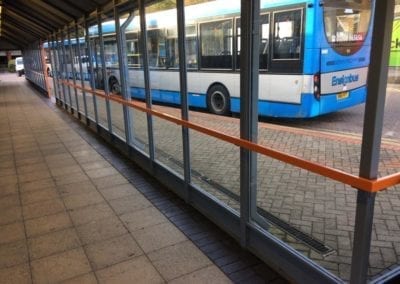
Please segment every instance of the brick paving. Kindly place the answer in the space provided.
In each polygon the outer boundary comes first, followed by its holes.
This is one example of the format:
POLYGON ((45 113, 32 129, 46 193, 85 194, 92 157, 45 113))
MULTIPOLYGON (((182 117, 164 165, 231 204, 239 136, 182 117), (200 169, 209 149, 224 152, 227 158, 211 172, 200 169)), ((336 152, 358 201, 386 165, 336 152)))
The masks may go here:
MULTIPOLYGON (((329 247, 331 251, 327 254, 321 253, 295 238, 292 233, 282 230, 282 227, 272 226, 268 229, 307 256, 343 279, 348 281, 349 277, 353 241, 356 194, 356 190, 350 187, 320 176, 259 155, 258 160, 258 179, 257 204, 260 210, 271 214, 290 226, 329 247)), ((356 133, 332 132, 275 125, 259 122, 259 144, 357 175, 359 170, 361 143, 360 135, 356 133)), ((199 185, 205 190, 236 210, 239 210, 239 154, 238 147, 198 133, 191 131, 190 142, 193 183, 199 185)), ((400 252, 400 195, 396 186, 378 194, 376 200, 369 273, 371 277, 387 269, 398 265, 400 252)), ((155 118, 153 125, 157 160, 179 173, 183 174, 181 131, 179 126, 155 118)), ((217 117, 201 112, 191 112, 190 119, 195 122, 231 135, 239 136, 239 119, 226 117, 217 117)), ((400 143, 395 139, 382 141, 379 175, 383 176, 400 171, 400 143)), ((147 123, 145 114, 134 111, 134 132, 138 145, 142 150, 147 151, 147 123)), ((122 115, 121 106, 113 104, 112 108, 113 122, 117 128, 122 115)), ((180 117, 180 111, 175 108, 155 106, 155 108, 175 116, 180 117)), ((105 115, 105 108, 99 107, 100 117, 105 115)), ((347 131, 352 130, 350 123, 342 130, 347 131)), ((360 129, 362 122, 353 122, 360 129)), ((349 116, 348 109, 344 115, 349 116)), ((307 125, 304 121, 300 125, 307 125)))

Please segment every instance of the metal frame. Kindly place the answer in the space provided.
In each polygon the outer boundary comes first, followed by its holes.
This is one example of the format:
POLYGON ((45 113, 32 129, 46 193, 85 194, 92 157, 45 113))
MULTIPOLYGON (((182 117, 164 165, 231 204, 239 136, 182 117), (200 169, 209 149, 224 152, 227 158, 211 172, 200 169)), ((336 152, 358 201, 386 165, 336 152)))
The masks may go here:
MULTIPOLYGON (((70 58, 71 70, 72 78, 74 86, 76 85, 76 76, 74 70, 74 54, 75 54, 72 47, 71 35, 70 28, 67 29, 67 33, 69 48, 69 52, 70 58)), ((74 87, 74 92, 76 108, 76 113, 79 114, 79 109, 78 92, 76 87, 74 87)), ((71 100, 71 110, 75 109, 74 108, 74 107, 71 100)))
MULTIPOLYGON (((128 64, 127 57, 123 55, 127 54, 126 49, 126 42, 125 31, 127 27, 132 21, 134 16, 132 11, 129 16, 126 20, 121 26, 119 21, 120 17, 120 12, 118 7, 115 7, 114 12, 114 19, 119 19, 115 23, 117 44, 118 54, 120 77, 121 94, 124 99, 130 100, 129 74, 128 64)), ((125 134, 126 143, 129 145, 131 144, 133 140, 132 125, 131 121, 132 117, 131 111, 128 107, 123 105, 123 111, 125 134)))
MULTIPOLYGON (((189 120, 189 107, 188 98, 187 75, 186 47, 185 41, 186 37, 185 25, 184 0, 176 0, 177 12, 177 22, 178 40, 179 62, 180 87, 181 99, 181 118, 184 120, 189 120)), ((190 148, 190 137, 189 128, 182 126, 182 137, 183 153, 184 175, 184 190, 185 194, 184 198, 188 204, 191 200, 191 191, 189 186, 191 183, 191 171, 190 148)))
MULTIPOLYGON (((61 32, 59 32, 60 43, 58 45, 58 35, 56 39, 57 41, 57 47, 58 53, 57 51, 58 59, 58 66, 60 67, 59 74, 59 75, 62 80, 66 79, 64 78, 66 71, 65 73, 65 68, 66 68, 65 64, 60 64, 61 62, 65 62, 62 60, 63 56, 63 39, 61 35, 61 32)), ((64 108, 67 110, 68 109, 68 105, 66 99, 67 95, 66 94, 66 87, 63 83, 62 85, 63 101, 64 108)))
MULTIPOLYGON (((247 1, 249 0, 241 0, 241 47, 240 86, 240 110, 241 115, 240 120, 240 138, 257 143, 258 135, 258 96, 259 66, 259 34, 260 30, 259 26, 260 4, 260 0, 247 1)), ((241 246, 247 247, 247 226, 250 221, 250 217, 256 215, 257 173, 257 154, 241 147, 240 152, 240 204, 241 226, 241 246)))
MULTIPOLYGON (((148 56, 147 43, 146 17, 145 8, 145 0, 139 0, 140 27, 140 32, 141 44, 140 49, 142 54, 143 66, 144 77, 145 93, 145 99, 147 108, 152 108, 152 98, 150 80, 150 76, 148 56)), ((153 132, 154 132, 153 124, 153 120, 152 116, 147 114, 147 123, 148 133, 149 151, 150 161, 152 164, 155 160, 155 145, 153 132)))
POLYGON ((98 31, 100 47, 100 51, 101 65, 102 73, 104 89, 106 96, 105 100, 107 121, 108 132, 113 133, 112 128, 111 113, 110 102, 108 98, 109 94, 109 86, 107 76, 107 70, 104 51, 104 40, 103 36, 102 27, 101 11, 97 10, 97 19, 98 31))
MULTIPOLYGON (((65 31, 61 30, 61 41, 62 47, 61 45, 62 54, 62 58, 63 58, 62 62, 67 63, 66 50, 64 43, 65 41, 64 32, 65 31)), ((67 87, 68 92, 68 96, 69 102, 65 101, 66 106, 68 105, 70 112, 73 113, 72 103, 71 92, 71 88, 69 84, 67 87)), ((64 64, 63 63, 65 72, 64 73, 65 75, 64 79, 68 84, 70 80, 69 79, 68 69, 66 65, 64 64)))
MULTIPOLYGON (((81 47, 79 39, 79 29, 77 21, 75 21, 75 37, 77 44, 77 49, 79 60, 78 59, 79 65, 79 69, 80 73, 81 85, 83 89, 85 87, 85 80, 83 72, 82 61, 81 59, 82 57, 81 47)), ((87 110, 87 106, 86 93, 84 90, 80 91, 82 92, 84 108, 84 115, 86 118, 88 113, 87 110)))
MULTIPOLYGON (((85 19, 86 38, 85 38, 87 46, 87 55, 89 60, 90 76, 90 83, 92 91, 96 90, 95 89, 95 78, 93 63, 92 51, 91 42, 89 36, 89 28, 88 19, 86 16, 85 19)), ((96 125, 100 124, 99 123, 97 107, 97 99, 95 95, 92 95, 94 113, 94 117, 96 125)))
MULTIPOLYGON (((368 89, 367 99, 365 109, 364 124, 359 175, 364 178, 375 179, 378 177, 378 171, 382 133, 387 81, 388 67, 388 62, 390 50, 392 26, 393 24, 394 0, 386 1, 375 1, 374 21, 372 46, 370 59, 369 74, 367 81, 368 89)), ((368 266, 374 211, 374 207, 376 194, 358 190, 356 210, 355 226, 350 283, 365 283, 367 280, 368 266)))
MULTIPOLYGON (((58 86, 56 82, 57 81, 54 77, 56 76, 54 75, 55 69, 55 57, 54 44, 54 40, 53 36, 49 36, 48 41, 48 47, 50 51, 50 60, 51 68, 53 75, 53 80, 54 96, 58 101, 59 97, 59 90, 58 86)), ((47 70, 46 71, 47 73, 47 70)))

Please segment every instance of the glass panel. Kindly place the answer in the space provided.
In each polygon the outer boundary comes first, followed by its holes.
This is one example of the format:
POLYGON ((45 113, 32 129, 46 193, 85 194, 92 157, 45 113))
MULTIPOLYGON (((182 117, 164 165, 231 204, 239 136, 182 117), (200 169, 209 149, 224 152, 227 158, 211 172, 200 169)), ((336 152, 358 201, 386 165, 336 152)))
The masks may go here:
MULTIPOLYGON (((77 81, 76 81, 79 68, 77 68, 77 63, 76 65, 77 60, 76 53, 76 39, 74 39, 75 31, 70 29, 67 34, 66 36, 66 40, 67 48, 66 48, 68 67, 68 75, 70 82, 76 85, 77 81)), ((76 116, 77 116, 79 108, 78 97, 77 98, 78 94, 76 87, 71 87, 71 106, 74 111, 73 113, 75 117, 76 116)))
MULTIPOLYGON (((62 43, 62 48, 61 52, 62 60, 61 62, 63 70, 63 80, 69 82, 70 82, 71 66, 70 62, 69 49, 68 41, 66 32, 64 30, 61 41, 62 40, 61 45, 62 43)), ((72 99, 71 97, 72 91, 71 93, 71 88, 68 84, 65 88, 66 103, 71 109, 71 103, 72 99)))
MULTIPOLYGON (((269 44, 269 35, 270 31, 269 18, 269 14, 260 15, 260 50, 259 67, 262 71, 268 69, 269 44)), ((237 48, 236 63, 236 68, 240 70, 240 53, 241 47, 240 49, 241 33, 241 23, 240 18, 236 18, 236 39, 237 37, 236 44, 237 48)))
MULTIPOLYGON (((93 29, 94 33, 90 39, 90 43, 91 53, 93 58, 94 74, 95 88, 99 90, 104 91, 104 81, 103 76, 102 65, 101 44, 98 32, 98 27, 97 23, 90 27, 90 29, 93 29)), ((106 102, 104 98, 97 96, 96 99, 97 106, 98 120, 99 125, 100 125, 106 129, 108 129, 108 125, 107 108, 106 102)))
MULTIPOLYGON (((180 103, 179 66, 177 34, 177 26, 176 1, 160 1, 159 3, 146 7, 147 44, 150 72, 150 84, 152 99, 152 103, 157 104, 161 102, 172 105, 170 107, 165 105, 161 108, 155 106, 153 107, 163 112, 168 112, 168 108, 174 109, 180 103)), ((181 128, 162 120, 153 117, 154 140, 155 150, 155 159, 161 163, 165 163, 166 156, 171 162, 167 164, 172 170, 182 175, 183 157, 182 148, 182 132, 181 128)), ((180 117, 180 113, 177 113, 177 117, 180 117)))
MULTIPOLYGON (((197 68, 233 69, 233 56, 236 44, 233 39, 234 33, 234 17, 240 16, 240 0, 229 1, 229 9, 226 1, 197 1, 185 0, 186 55, 187 65, 189 70, 187 74, 188 98, 190 106, 189 121, 211 129, 219 131, 229 135, 239 137, 239 126, 240 122, 238 119, 202 112, 198 108, 204 108, 213 113, 224 114, 230 114, 231 104, 239 102, 237 98, 239 94, 240 86, 239 74, 235 72, 223 72, 219 70, 197 71, 197 68), (220 12, 227 10, 231 12, 227 15, 220 12)), ((201 133, 191 130, 189 134, 191 168, 190 172, 192 183, 197 189, 233 209, 239 214, 240 186, 240 152, 238 147, 201 133)))
POLYGON ((371 17, 371 8, 372 4, 370 0, 355 0, 337 1, 330 0, 324 2, 323 9, 324 7, 324 24, 326 37, 331 46, 338 52, 341 54, 352 54, 360 49, 366 37, 371 17))
POLYGON ((157 161, 163 164, 168 167, 172 171, 177 173, 182 176, 184 175, 183 162, 183 156, 182 151, 183 147, 182 142, 182 130, 180 126, 169 122, 165 120, 153 117, 154 132, 155 150, 155 157, 157 161))
POLYGON ((273 59, 299 59, 301 46, 302 10, 294 10, 288 11, 274 13, 273 57, 273 59))
MULTIPOLYGON (((190 146, 192 150, 191 155, 191 169, 192 183, 202 191, 207 193, 238 212, 240 211, 240 153, 239 148, 234 145, 200 133, 193 131, 190 134, 190 146)), ((216 121, 210 117, 210 120, 216 121)))
POLYGON ((233 34, 232 31, 232 20, 228 19, 228 20, 219 21, 207 23, 200 24, 201 53, 201 68, 207 68, 228 69, 232 68, 232 57, 233 45, 232 38, 233 34))
MULTIPOLYGON (((400 240, 399 236, 400 228, 400 185, 396 185, 388 188, 384 191, 377 193, 375 202, 370 256, 369 257, 369 276, 372 277, 389 272, 400 265, 400 240)), ((379 164, 379 177, 382 177, 400 172, 400 160, 398 154, 400 150, 400 125, 398 122, 398 112, 400 105, 399 96, 400 90, 393 75, 394 66, 388 69, 389 83, 387 84, 386 93, 382 137, 379 164)), ((396 10, 398 14, 400 1, 396 0, 396 10)), ((397 21, 395 20, 393 27, 395 27, 397 21)), ((392 281, 394 284, 397 279, 392 281)))
MULTIPOLYGON (((84 29, 79 25, 78 28, 74 29, 73 38, 72 35, 70 39, 74 41, 74 54, 73 62, 76 74, 75 78, 77 86, 81 87, 85 87, 85 78, 87 71, 84 72, 84 66, 86 66, 83 59, 87 56, 85 55, 84 40, 84 29)), ((79 111, 82 115, 80 119, 85 120, 87 109, 87 92, 80 90, 82 89, 77 89, 77 99, 79 107, 79 111)), ((87 88, 90 89, 90 87, 87 88)))
POLYGON ((68 104, 68 93, 66 85, 61 82, 65 80, 66 80, 66 67, 64 55, 64 44, 63 39, 60 34, 57 39, 57 47, 58 53, 57 51, 58 59, 58 70, 60 87, 61 87, 62 100, 64 104, 68 104))
POLYGON ((287 164, 260 155, 258 156, 257 207, 258 216, 255 221, 276 237, 280 239, 302 254, 341 278, 345 281, 349 280, 352 254, 357 190, 353 188, 287 164))
MULTIPOLYGON (((145 97, 144 86, 144 72, 142 68, 143 60, 140 43, 140 19, 139 12, 135 10, 133 20, 128 25, 125 31, 126 47, 126 56, 124 59, 128 65, 128 76, 127 80, 128 88, 127 100, 133 100, 138 104, 145 106, 143 101, 145 97)), ((130 145, 148 154, 149 153, 149 149, 148 126, 146 113, 134 109, 128 106, 127 111, 127 120, 132 137, 130 145)), ((122 26, 128 17, 129 16, 125 14, 120 17, 120 25, 122 26)))
MULTIPOLYGON (((95 54, 92 45, 94 42, 93 36, 88 42, 87 39, 88 36, 85 29, 85 35, 84 52, 82 55, 83 70, 84 76, 87 74, 87 81, 85 77, 85 87, 90 89, 95 88, 97 79, 96 65, 95 54)), ((88 112, 88 116, 92 121, 96 121, 97 103, 97 97, 91 93, 87 92, 87 99, 86 97, 88 112)), ((87 23, 89 30, 89 37, 92 33, 92 31, 95 27, 97 30, 97 25, 92 22, 87 23)))
MULTIPOLYGON (((104 53, 106 68, 106 79, 108 84, 109 90, 109 94, 121 96, 121 85, 119 65, 118 56, 119 55, 118 51, 116 33, 116 27, 115 22, 113 18, 106 18, 102 23, 103 36, 104 46, 104 53)), ((112 132, 123 140, 126 140, 124 120, 123 109, 122 105, 111 100, 110 99, 109 104, 111 116, 112 132)), ((123 18, 127 18, 126 14, 123 18)))

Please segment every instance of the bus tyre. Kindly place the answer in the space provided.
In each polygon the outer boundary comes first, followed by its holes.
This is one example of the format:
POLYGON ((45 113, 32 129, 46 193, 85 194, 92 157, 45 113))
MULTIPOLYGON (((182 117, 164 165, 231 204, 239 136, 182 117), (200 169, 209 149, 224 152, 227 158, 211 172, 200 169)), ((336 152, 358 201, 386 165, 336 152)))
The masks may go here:
POLYGON ((117 79, 113 78, 109 80, 111 81, 110 82, 109 84, 111 93, 120 95, 121 91, 120 85, 117 79))
POLYGON ((210 87, 207 93, 207 106, 210 112, 219 115, 225 115, 229 113, 230 111, 230 98, 229 94, 227 90, 224 86, 218 84, 211 87, 210 87))

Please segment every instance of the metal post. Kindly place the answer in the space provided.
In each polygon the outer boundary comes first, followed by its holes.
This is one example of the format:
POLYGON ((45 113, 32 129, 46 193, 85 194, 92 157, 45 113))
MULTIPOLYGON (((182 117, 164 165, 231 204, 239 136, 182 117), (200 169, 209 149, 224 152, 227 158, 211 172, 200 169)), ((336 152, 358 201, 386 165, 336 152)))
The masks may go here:
POLYGON ((107 77, 107 73, 105 57, 104 50, 104 41, 102 31, 102 27, 101 12, 98 11, 97 13, 98 33, 100 45, 100 53, 102 69, 102 73, 104 89, 106 96, 105 100, 106 106, 106 111, 108 127, 108 130, 111 135, 112 132, 112 122, 110 104, 109 97, 108 99, 109 93, 109 85, 107 77))
POLYGON ((60 73, 59 69, 60 65, 59 56, 59 49, 57 35, 55 34, 53 35, 54 45, 54 53, 53 58, 54 56, 54 64, 52 65, 53 69, 53 81, 57 81, 58 99, 59 97, 60 102, 62 102, 62 90, 63 86, 62 83, 60 86, 60 73), (60 87, 61 85, 61 89, 60 87))
MULTIPOLYGON (((71 34, 70 31, 69 26, 67 32, 68 39, 69 49, 71 68, 72 76, 74 87, 74 93, 76 105, 76 110, 78 115, 79 113, 79 106, 77 90, 76 85, 76 74, 74 58, 75 53, 74 52, 72 48, 71 34)), ((71 103, 72 105, 72 102, 71 103)))
MULTIPOLYGON (((379 157, 383 123, 384 109, 387 83, 388 61, 390 49, 392 27, 393 23, 394 0, 386 1, 375 1, 374 23, 372 37, 372 46, 370 59, 368 82, 367 80, 368 92, 365 110, 363 136, 360 166, 360 177, 371 179, 377 178, 378 174, 379 157)), ((368 266, 374 209, 376 193, 371 193, 358 190, 357 197, 357 202, 351 272, 350 283, 366 283, 367 279, 368 266)))
MULTIPOLYGON (((60 41, 58 45, 58 64, 60 71, 60 79, 63 81, 65 78, 65 65, 63 59, 63 45, 64 45, 62 36, 60 30, 60 41)), ((64 102, 63 100, 64 108, 67 109, 68 107, 67 101, 66 99, 67 97, 66 92, 66 88, 64 84, 62 83, 61 82, 63 96, 64 102)))
POLYGON ((82 91, 83 100, 84 108, 84 114, 86 118, 88 117, 87 114, 87 109, 86 92, 82 89, 85 88, 84 80, 85 80, 83 72, 82 61, 82 53, 80 44, 79 33, 78 23, 75 20, 75 35, 77 46, 78 58, 80 75, 82 91))
MULTIPOLYGON (((115 7, 114 14, 116 29, 117 41, 117 45, 119 56, 118 55, 120 75, 121 92, 122 96, 125 100, 131 100, 130 93, 129 78, 129 74, 128 63, 126 55, 126 42, 125 31, 127 27, 132 21, 134 17, 133 10, 129 15, 125 22, 124 22, 121 27, 119 19, 119 12, 117 7, 115 7)), ((131 116, 131 112, 129 107, 123 104, 123 111, 126 142, 129 145, 131 145, 133 138, 131 116)))
POLYGON ((50 56, 49 61, 50 59, 51 69, 53 74, 52 78, 54 91, 54 97, 58 99, 59 99, 58 94, 58 87, 56 83, 56 80, 54 75, 55 69, 54 64, 55 66, 55 58, 54 43, 54 39, 51 35, 48 40, 49 44, 50 56))
MULTIPOLYGON (((61 32, 62 52, 63 60, 63 64, 65 72, 65 77, 64 80, 65 78, 68 84, 69 82, 69 74, 67 60, 66 56, 65 41, 64 34, 62 30, 61 32)), ((70 86, 68 85, 67 91, 68 90, 69 105, 71 113, 73 113, 72 103, 70 86)))
MULTIPOLYGON (((258 85, 259 63, 259 43, 260 39, 259 32, 259 24, 260 4, 260 0, 241 0, 241 49, 240 54, 241 58, 240 75, 240 99, 241 108, 240 127, 241 139, 249 140, 256 143, 258 134, 257 128, 258 118, 258 85)), ((257 185, 257 154, 241 147, 240 154, 240 206, 241 228, 241 245, 245 247, 247 244, 247 225, 250 220, 250 210, 255 210, 255 204, 257 185), (254 202, 249 201, 253 198, 254 202)))
MULTIPOLYGON (((140 23, 140 27, 141 33, 140 32, 141 51, 143 58, 143 62, 144 82, 145 88, 146 108, 152 108, 152 96, 151 92, 149 71, 148 52, 146 44, 147 42, 146 18, 145 11, 145 0, 139 0, 140 23)), ((150 160, 153 161, 155 160, 155 152, 153 122, 151 114, 147 114, 148 137, 149 141, 149 152, 150 160)))
MULTIPOLYGON (((86 40, 87 46, 87 54, 89 63, 90 73, 90 83, 92 91, 95 91, 95 77, 93 63, 93 56, 92 52, 90 39, 89 34, 89 27, 88 22, 86 16, 85 18, 86 40)), ((98 117, 97 104, 97 100, 96 95, 92 94, 93 104, 95 119, 97 126, 99 122, 98 117)), ((96 56, 96 54, 93 55, 96 56)))
MULTIPOLYGON (((185 21, 184 0, 177 0, 177 14, 178 36, 179 67, 180 75, 180 82, 181 104, 181 118, 184 120, 189 120, 188 101, 187 78, 186 52, 185 43, 186 36, 185 33, 185 21)), ((183 153, 185 188, 185 195, 186 202, 190 202, 190 194, 189 185, 191 182, 191 174, 190 153, 190 149, 189 128, 182 126, 183 153)))

